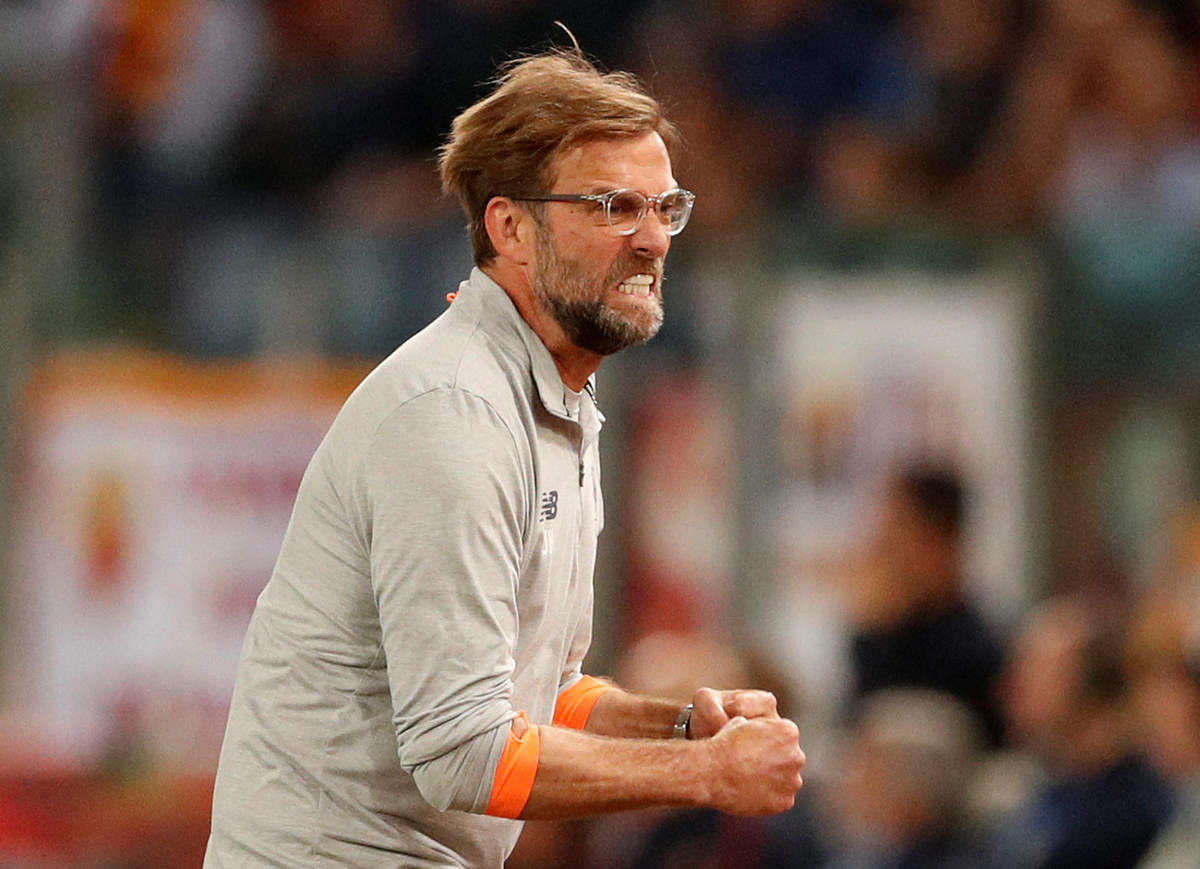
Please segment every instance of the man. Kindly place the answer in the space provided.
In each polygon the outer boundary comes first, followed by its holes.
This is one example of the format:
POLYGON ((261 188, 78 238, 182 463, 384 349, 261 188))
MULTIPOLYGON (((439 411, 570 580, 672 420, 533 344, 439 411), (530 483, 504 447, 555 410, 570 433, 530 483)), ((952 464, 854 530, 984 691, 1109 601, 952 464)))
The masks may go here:
POLYGON ((305 474, 275 571, 260 598, 245 643, 218 772, 206 866, 500 866, 520 834, 520 821, 660 805, 706 805, 734 813, 767 815, 792 805, 804 760, 794 724, 778 717, 772 695, 754 691, 697 691, 691 708, 627 693, 580 671, 590 637, 595 540, 602 524, 597 442, 601 421, 590 382, 604 356, 653 336, 661 321, 662 265, 672 239, 690 215, 692 196, 675 184, 668 152, 675 133, 656 103, 625 74, 602 75, 578 55, 551 53, 512 65, 495 91, 458 117, 440 159, 443 183, 467 211, 477 266, 441 317, 384 361, 349 398, 305 474))
POLYGON ((858 867, 862 869, 961 869, 981 866, 981 860, 961 823, 971 781, 983 742, 977 718, 966 704, 945 692, 921 688, 891 688, 873 692, 864 701, 850 730, 841 766, 843 774, 834 784, 831 804, 835 810, 820 830, 833 829, 828 844, 836 856, 825 867, 858 867))
POLYGON ((1137 748, 1137 727, 1131 715, 1129 678, 1123 666, 1124 621, 1119 612, 1111 612, 1085 597, 1060 596, 1045 600, 1028 614, 1016 635, 1012 658, 1005 675, 1003 697, 1013 744, 1036 760, 1045 776, 1023 805, 997 828, 992 865, 1006 869, 1063 869, 1067 867, 1134 868, 1159 830, 1170 810, 1170 789, 1137 748))
POLYGON ((884 497, 870 565, 851 588, 850 611, 852 626, 850 649, 856 701, 877 690, 904 687, 926 688, 945 692, 965 702, 984 724, 990 746, 999 745, 1002 735, 1001 715, 994 689, 1004 661, 1004 649, 970 599, 964 584, 962 558, 966 495, 961 479, 952 469, 917 464, 897 471, 890 479, 884 497))

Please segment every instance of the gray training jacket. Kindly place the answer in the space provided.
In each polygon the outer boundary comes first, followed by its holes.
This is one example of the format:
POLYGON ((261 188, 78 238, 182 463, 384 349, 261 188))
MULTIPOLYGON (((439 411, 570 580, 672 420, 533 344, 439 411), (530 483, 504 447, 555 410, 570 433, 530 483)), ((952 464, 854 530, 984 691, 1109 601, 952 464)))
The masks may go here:
POLYGON ((515 713, 525 711, 532 723, 550 723, 558 693, 576 682, 591 638, 592 578, 597 536, 603 524, 597 441, 602 418, 588 393, 574 393, 563 385, 551 356, 499 286, 476 268, 447 311, 382 362, 349 397, 305 471, 275 570, 260 597, 245 639, 216 780, 212 827, 204 866, 500 867, 517 840, 521 822, 485 816, 495 768, 515 713))

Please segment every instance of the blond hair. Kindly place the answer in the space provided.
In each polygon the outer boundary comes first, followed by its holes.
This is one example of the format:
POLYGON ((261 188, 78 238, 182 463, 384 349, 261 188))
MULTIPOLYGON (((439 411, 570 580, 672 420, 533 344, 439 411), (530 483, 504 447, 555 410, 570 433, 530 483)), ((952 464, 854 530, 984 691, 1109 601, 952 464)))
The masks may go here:
POLYGON ((490 198, 499 195, 516 196, 547 192, 555 180, 550 173, 556 156, 583 142, 595 139, 633 137, 657 131, 672 154, 679 143, 676 129, 665 117, 662 108, 631 74, 619 72, 602 73, 579 52, 553 51, 516 60, 504 69, 493 92, 464 111, 454 120, 448 142, 440 149, 440 171, 444 191, 457 197, 466 213, 476 263, 483 266, 497 255, 484 226, 484 214, 490 198))

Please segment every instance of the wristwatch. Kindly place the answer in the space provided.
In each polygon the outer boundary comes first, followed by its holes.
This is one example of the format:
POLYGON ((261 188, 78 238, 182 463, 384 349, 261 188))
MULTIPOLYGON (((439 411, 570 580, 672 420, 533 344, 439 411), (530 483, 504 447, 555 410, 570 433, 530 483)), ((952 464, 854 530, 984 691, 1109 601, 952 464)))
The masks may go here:
POLYGON ((686 739, 690 738, 690 722, 693 710, 693 704, 689 703, 681 709, 673 725, 672 736, 673 739, 686 739))

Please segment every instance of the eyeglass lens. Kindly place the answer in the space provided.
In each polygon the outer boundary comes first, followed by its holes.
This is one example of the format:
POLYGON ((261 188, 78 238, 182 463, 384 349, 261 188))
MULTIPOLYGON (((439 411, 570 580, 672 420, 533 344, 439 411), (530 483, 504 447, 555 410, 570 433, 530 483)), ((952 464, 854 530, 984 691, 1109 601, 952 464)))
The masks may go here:
MULTIPOLYGON (((632 234, 641 223, 651 202, 637 190, 618 191, 608 199, 606 213, 608 221, 615 230, 622 234, 632 234)), ((669 234, 673 235, 682 230, 690 215, 690 204, 689 197, 681 191, 671 191, 654 200, 656 213, 666 227, 669 234)))

